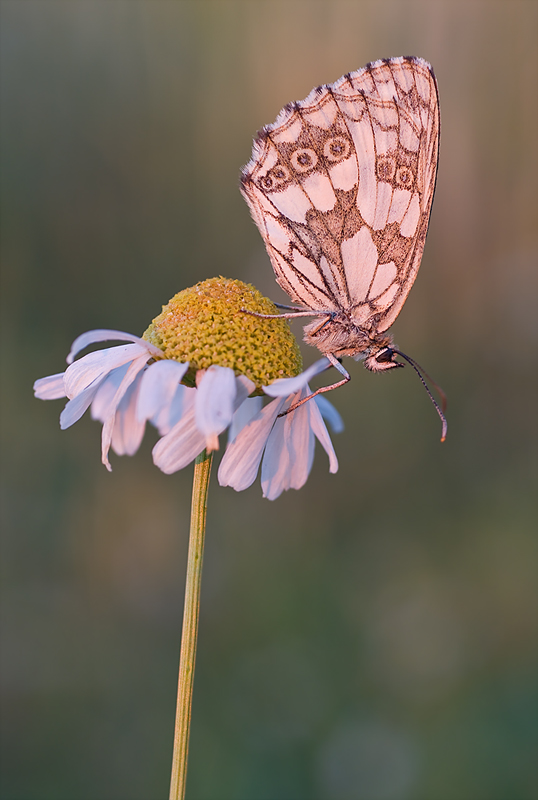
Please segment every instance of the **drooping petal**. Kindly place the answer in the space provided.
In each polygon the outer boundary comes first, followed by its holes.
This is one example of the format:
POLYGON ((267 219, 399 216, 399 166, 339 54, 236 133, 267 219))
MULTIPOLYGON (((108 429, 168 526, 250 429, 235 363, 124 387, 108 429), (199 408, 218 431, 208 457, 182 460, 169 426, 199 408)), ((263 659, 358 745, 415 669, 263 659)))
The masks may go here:
POLYGON ((204 373, 197 390, 195 405, 195 419, 197 428, 206 437, 206 447, 208 451, 218 450, 218 435, 230 424, 234 411, 234 402, 237 391, 235 375, 232 369, 212 364, 204 373))
POLYGON ((167 434, 181 418, 184 410, 184 406, 185 398, 190 394, 194 395, 196 389, 179 384, 176 388, 175 392, 168 406, 161 408, 150 420, 161 436, 167 434))
POLYGON ((327 358, 323 357, 310 366, 309 368, 296 377, 290 378, 279 379, 267 386, 262 387, 266 394, 273 397, 282 396, 288 396, 302 389, 308 383, 311 378, 327 369, 331 365, 327 358))
MULTIPOLYGON (((269 436, 262 463, 261 483, 264 497, 275 500, 284 490, 301 488, 307 480, 313 461, 314 453, 314 435, 310 427, 310 417, 308 404, 304 404, 293 411, 277 419, 269 436)), ((310 390, 306 387, 298 393, 288 398, 285 408, 307 396, 310 390)))
POLYGON ((140 446, 145 431, 145 420, 138 419, 136 412, 141 380, 144 373, 138 373, 133 383, 127 389, 116 410, 111 443, 112 448, 117 455, 134 455, 140 446))
POLYGON ((83 357, 69 366, 65 372, 64 383, 67 396, 72 398, 85 389, 94 382, 104 377, 113 370, 136 359, 145 357, 146 361, 151 357, 146 348, 139 344, 128 344, 93 352, 83 357))
POLYGON ((97 329, 83 333, 75 339, 66 360, 68 364, 72 363, 77 353, 93 343, 105 341, 127 341, 136 343, 144 347, 150 355, 157 358, 162 357, 162 353, 158 348, 146 341, 134 335, 116 330, 104 329, 97 329))
POLYGON ((343 420, 340 414, 328 399, 322 395, 317 395, 314 400, 318 407, 324 420, 328 422, 331 428, 334 433, 341 433, 344 429, 344 425, 343 420))
POLYGON ((126 364, 112 371, 101 382, 97 384, 97 391, 94 399, 91 405, 91 413, 92 419, 98 420, 103 423, 113 412, 113 404, 116 393, 130 365, 126 364))
POLYGON ((242 491, 252 484, 256 477, 267 440, 272 427, 285 402, 284 398, 278 398, 266 406, 246 425, 242 429, 234 440, 228 444, 225 454, 221 462, 218 473, 218 481, 221 486, 230 486, 237 491, 242 491))
POLYGON ((256 388, 255 383, 243 375, 236 376, 236 395, 234 403, 234 414, 241 405, 256 388))
POLYGON ((137 408, 137 416, 142 421, 160 419, 162 413, 168 411, 177 389, 189 367, 189 363, 181 363, 168 359, 164 359, 151 364, 142 376, 137 408))
MULTIPOLYGON (((117 390, 111 403, 109 416, 104 421, 102 432, 102 462, 111 472, 111 466, 108 459, 108 452, 111 444, 115 421, 116 410, 128 389, 135 380, 141 370, 143 370, 147 362, 147 353, 144 353, 132 361, 120 385, 117 390)), ((127 347, 134 347, 138 345, 127 345, 127 347)))
POLYGON ((94 399, 94 398, 100 387, 101 383, 96 381, 68 402, 60 414, 60 428, 64 430, 71 426, 81 418, 94 399))
POLYGON ((261 410, 263 403, 263 399, 260 395, 252 398, 248 397, 239 406, 237 410, 234 414, 228 432, 228 441, 232 442, 240 432, 261 410))
POLYGON ((45 400, 58 399, 66 396, 64 385, 64 373, 60 373, 36 380, 33 387, 35 396, 36 398, 45 400))
POLYGON ((164 473, 171 474, 181 469, 195 459, 205 446, 205 437, 198 429, 195 423, 195 394, 197 390, 193 390, 185 396, 185 406, 182 418, 170 431, 157 442, 153 449, 153 461, 164 473))
POLYGON ((303 405, 308 409, 310 417, 310 424, 312 431, 323 447, 329 457, 329 466, 330 472, 334 474, 338 471, 338 462, 334 448, 320 411, 317 405, 309 402, 303 405))

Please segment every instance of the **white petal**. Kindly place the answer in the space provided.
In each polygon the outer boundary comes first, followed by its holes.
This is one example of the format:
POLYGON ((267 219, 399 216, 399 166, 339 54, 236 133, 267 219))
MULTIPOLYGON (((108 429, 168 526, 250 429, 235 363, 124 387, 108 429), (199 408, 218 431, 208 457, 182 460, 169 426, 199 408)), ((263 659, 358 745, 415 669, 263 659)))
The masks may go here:
POLYGON ((237 387, 235 375, 232 369, 212 364, 204 373, 197 390, 195 405, 195 418, 197 428, 204 434, 208 451, 218 449, 218 435, 230 424, 234 411, 234 403, 237 391, 237 387))
POLYGON ((218 478, 220 486, 230 486, 237 491, 242 491, 252 484, 255 480, 266 443, 273 425, 285 402, 283 398, 278 398, 267 405, 244 427, 233 441, 229 443, 218 472, 218 478))
MULTIPOLYGON (((102 462, 110 472, 111 468, 108 458, 108 452, 111 444, 115 421, 115 416, 116 410, 128 389, 135 380, 141 370, 143 370, 147 362, 147 353, 145 353, 132 361, 120 385, 117 390, 111 403, 110 412, 109 416, 104 421, 102 432, 102 462)), ((127 345, 127 347, 135 347, 138 345, 127 345)))
POLYGON ((236 438, 239 433, 261 410, 263 403, 263 398, 260 396, 251 398, 249 397, 242 403, 234 414, 228 432, 228 439, 230 443, 236 438))
POLYGON ((158 429, 160 435, 163 436, 168 433, 181 418, 184 412, 185 403, 190 394, 194 403, 194 398, 197 389, 184 386, 180 384, 176 387, 175 392, 170 402, 169 406, 161 408, 149 421, 158 429))
POLYGON ((335 433, 341 433, 344 429, 344 425, 343 420, 340 414, 329 400, 324 395, 317 395, 314 399, 320 411, 322 416, 329 424, 334 434, 335 433))
MULTIPOLYGON (((313 462, 314 450, 314 435, 310 428, 310 415, 307 403, 288 414, 277 419, 269 437, 263 460, 261 481, 264 496, 271 500, 276 498, 285 490, 291 488, 300 489, 306 481, 313 462)), ((285 405, 286 408, 307 396, 310 391, 309 387, 305 387, 301 392, 288 398, 285 405)))
POLYGON ((299 375, 292 378, 278 379, 268 386, 262 387, 266 394, 273 397, 282 396, 288 396, 302 389, 308 383, 311 378, 327 369, 330 365, 328 359, 324 357, 313 364, 306 370, 299 375))
POLYGON ((143 374, 138 398, 137 413, 139 420, 144 421, 158 417, 163 410, 169 408, 177 388, 188 369, 189 365, 166 359, 152 363, 143 374))
POLYGON ((116 410, 111 443, 113 451, 119 455, 135 455, 140 445, 145 431, 145 420, 139 420, 136 414, 137 402, 140 389, 140 385, 143 374, 139 373, 123 397, 116 410))
POLYGON ((138 344, 128 344, 93 352, 83 357, 68 367, 65 373, 64 382, 67 396, 71 398, 88 387, 94 381, 104 377, 114 369, 138 358, 145 357, 146 361, 151 357, 145 348, 138 344))
POLYGON ((100 384, 92 384, 92 386, 97 385, 97 390, 91 408, 91 417, 104 423, 108 416, 113 413, 112 407, 116 393, 128 369, 129 363, 111 371, 100 384))
POLYGON ((162 437, 153 448, 153 461, 165 474, 170 474, 181 469, 194 460, 199 453, 203 451, 205 444, 205 436, 196 428, 194 405, 195 396, 194 391, 186 396, 189 407, 185 411, 180 421, 171 429, 169 433, 162 437))
POLYGON ((317 405, 308 402, 304 405, 308 407, 310 418, 310 426, 316 437, 319 440, 329 457, 329 466, 331 474, 338 472, 338 461, 329 435, 326 427, 324 423, 319 409, 317 405))
POLYGON ((47 400, 58 399, 66 396, 64 385, 64 373, 60 373, 40 379, 36 380, 33 387, 36 398, 47 400))
POLYGON ((144 347, 150 355, 158 358, 162 358, 162 351, 153 345, 137 336, 127 333, 119 331, 107 329, 97 329, 85 333, 76 338, 67 357, 67 363, 71 364, 75 358, 76 354, 91 344, 103 341, 128 341, 137 343, 144 347))
POLYGON ((234 412, 235 412, 248 396, 254 391, 256 387, 253 381, 252 381, 243 375, 236 376, 236 394, 234 412))
POLYGON ((100 382, 95 382, 94 384, 81 392, 67 403, 60 415, 60 426, 63 431, 79 420, 92 402, 100 386, 100 382))

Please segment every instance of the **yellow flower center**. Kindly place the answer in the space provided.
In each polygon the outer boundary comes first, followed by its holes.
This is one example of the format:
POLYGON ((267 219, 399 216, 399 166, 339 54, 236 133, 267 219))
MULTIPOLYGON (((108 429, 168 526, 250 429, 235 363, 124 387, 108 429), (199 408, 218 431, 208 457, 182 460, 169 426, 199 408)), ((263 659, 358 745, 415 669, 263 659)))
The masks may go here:
POLYGON ((163 357, 191 365, 184 382, 193 386, 197 370, 206 369, 213 364, 228 367, 252 380, 258 388, 280 378, 297 376, 302 370, 302 360, 298 344, 285 319, 265 319, 244 313, 243 310, 264 314, 278 314, 275 305, 250 284, 220 277, 204 281, 175 295, 152 322, 143 335, 144 339, 162 350, 163 357))

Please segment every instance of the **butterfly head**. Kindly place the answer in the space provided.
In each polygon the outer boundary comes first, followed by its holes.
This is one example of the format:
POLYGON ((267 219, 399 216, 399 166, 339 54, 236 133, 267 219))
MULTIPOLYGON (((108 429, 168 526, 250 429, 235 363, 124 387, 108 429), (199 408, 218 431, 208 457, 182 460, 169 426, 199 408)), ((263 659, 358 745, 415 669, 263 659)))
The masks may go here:
POLYGON ((364 364, 367 369, 373 372, 379 372, 398 367, 402 367, 405 365, 396 360, 397 351, 393 350, 391 346, 384 346, 377 349, 365 358, 364 364))

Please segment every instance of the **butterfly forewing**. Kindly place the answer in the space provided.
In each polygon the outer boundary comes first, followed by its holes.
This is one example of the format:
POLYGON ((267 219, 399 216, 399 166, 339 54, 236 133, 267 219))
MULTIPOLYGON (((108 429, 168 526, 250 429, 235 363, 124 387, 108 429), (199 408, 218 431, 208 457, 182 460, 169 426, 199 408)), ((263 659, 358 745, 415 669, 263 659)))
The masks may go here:
POLYGON ((313 311, 342 312, 358 329, 377 334, 386 331, 396 318, 414 281, 422 256, 435 184, 439 134, 439 109, 436 83, 430 65, 421 59, 411 57, 381 60, 341 78, 333 84, 314 89, 305 100, 285 107, 274 124, 263 129, 254 144, 252 159, 242 171, 242 190, 265 242, 278 283, 294 301, 313 311))

